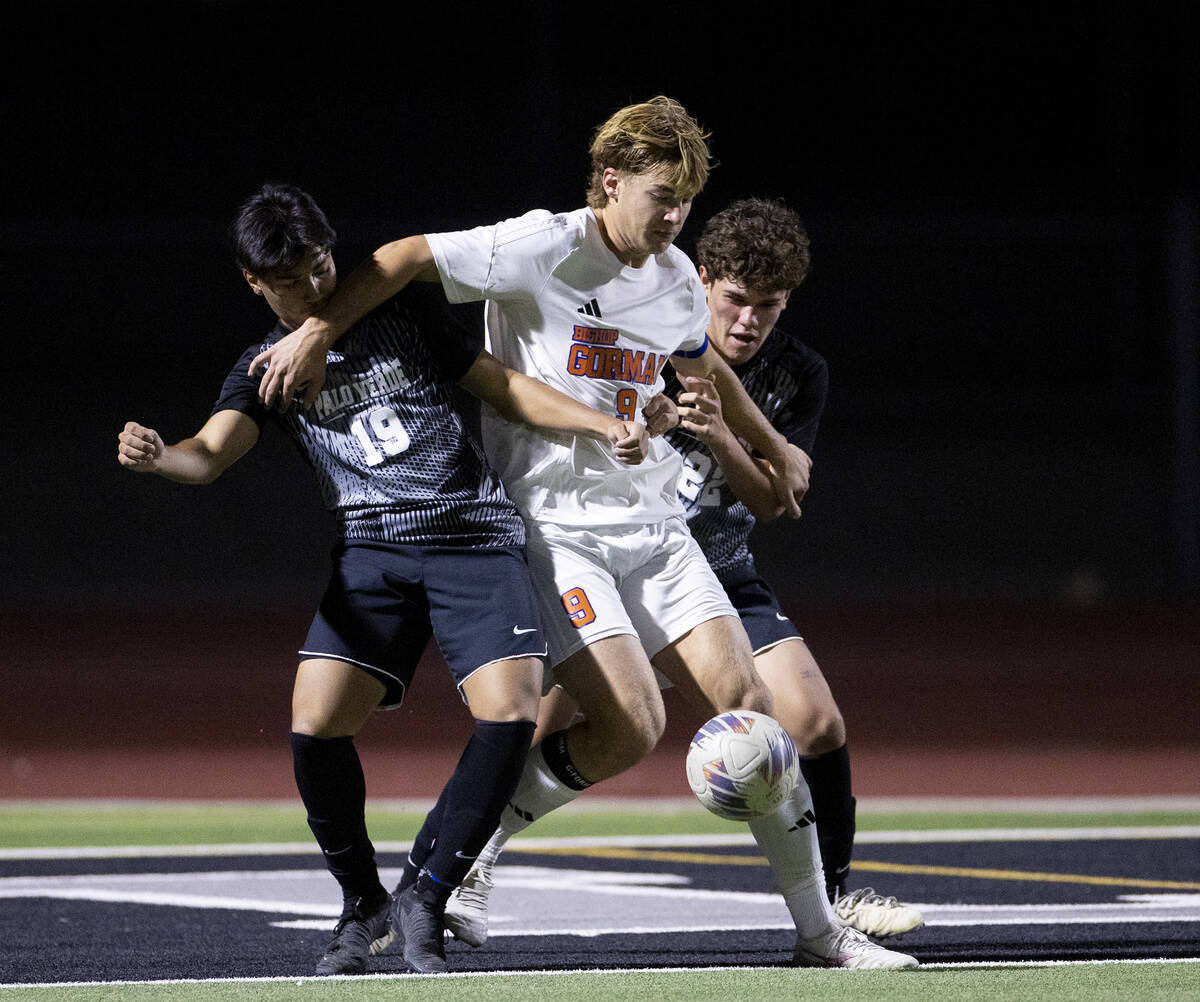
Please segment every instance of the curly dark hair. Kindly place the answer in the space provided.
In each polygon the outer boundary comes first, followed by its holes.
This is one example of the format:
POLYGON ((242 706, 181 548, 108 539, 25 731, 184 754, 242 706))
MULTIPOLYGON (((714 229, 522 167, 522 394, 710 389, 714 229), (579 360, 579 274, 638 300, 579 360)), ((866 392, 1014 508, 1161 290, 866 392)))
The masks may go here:
POLYGON ((797 214, 780 200, 750 198, 734 202, 708 220, 696 244, 696 264, 704 267, 708 279, 714 281, 722 279, 736 282, 747 288, 765 292, 794 289, 804 281, 810 266, 810 248, 807 233, 797 214))

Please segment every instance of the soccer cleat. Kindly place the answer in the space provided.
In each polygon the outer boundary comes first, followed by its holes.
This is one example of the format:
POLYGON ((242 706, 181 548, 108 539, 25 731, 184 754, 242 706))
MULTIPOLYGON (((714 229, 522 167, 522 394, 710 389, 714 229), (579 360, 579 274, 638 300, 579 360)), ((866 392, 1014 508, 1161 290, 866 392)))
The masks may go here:
POLYGON ((808 939, 797 939, 793 960, 796 965, 806 967, 840 968, 853 970, 902 969, 918 967, 918 961, 909 955, 889 950, 870 941, 864 934, 849 926, 832 927, 828 933, 808 939))
POLYGON ((416 886, 394 896, 391 911, 391 924, 397 939, 402 942, 402 951, 404 959, 413 970, 419 973, 445 973, 447 969, 444 948, 445 930, 442 905, 417 892, 416 886))
POLYGON ((373 948, 378 941, 390 939, 389 916, 392 899, 390 895, 385 895, 378 905, 365 904, 362 898, 347 899, 330 941, 316 968, 317 975, 350 974, 364 973, 368 955, 379 951, 373 948))
POLYGON ((479 859, 447 902, 444 919, 446 929, 457 939, 473 947, 480 947, 486 942, 488 935, 488 902, 490 893, 493 888, 492 869, 490 864, 479 859))
POLYGON ((865 887, 848 894, 838 893, 832 904, 838 918, 866 935, 882 938, 911 931, 923 925, 923 915, 913 907, 901 904, 895 897, 885 897, 875 892, 873 888, 865 887))

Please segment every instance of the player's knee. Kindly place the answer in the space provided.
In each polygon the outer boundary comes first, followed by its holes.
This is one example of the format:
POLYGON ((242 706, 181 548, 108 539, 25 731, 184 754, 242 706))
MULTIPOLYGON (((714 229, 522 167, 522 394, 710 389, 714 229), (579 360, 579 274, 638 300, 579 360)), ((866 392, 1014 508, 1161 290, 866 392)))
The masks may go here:
POLYGON ((325 715, 293 712, 291 727, 292 732, 311 737, 326 739, 338 737, 353 736, 353 731, 347 731, 345 727, 339 725, 338 721, 325 715))
POLYGON ((750 710, 775 717, 775 703, 772 693, 755 671, 738 675, 732 674, 718 685, 717 690, 712 696, 715 708, 719 712, 734 709, 750 710))
POLYGON ((626 769, 638 763, 653 750, 665 731, 666 721, 665 710, 660 702, 650 702, 624 707, 604 722, 605 740, 603 744, 608 770, 612 773, 626 769))
POLYGON ((836 705, 823 706, 806 706, 793 709, 789 712, 781 712, 779 720, 802 755, 821 755, 841 747, 846 743, 846 734, 844 721, 836 705))
POLYGON ((631 765, 642 759, 655 747, 665 731, 666 720, 665 711, 661 703, 651 703, 640 707, 626 715, 623 732, 619 745, 623 747, 625 754, 630 760, 627 764, 631 765))

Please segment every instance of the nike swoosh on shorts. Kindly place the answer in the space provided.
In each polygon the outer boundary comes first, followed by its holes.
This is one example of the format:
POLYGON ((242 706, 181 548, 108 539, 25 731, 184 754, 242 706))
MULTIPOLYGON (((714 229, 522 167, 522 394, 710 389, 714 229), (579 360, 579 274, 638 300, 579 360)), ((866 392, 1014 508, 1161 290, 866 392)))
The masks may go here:
POLYGON ((537 628, 536 627, 526 628, 521 628, 514 626, 512 631, 514 635, 521 635, 526 633, 535 632, 537 628))

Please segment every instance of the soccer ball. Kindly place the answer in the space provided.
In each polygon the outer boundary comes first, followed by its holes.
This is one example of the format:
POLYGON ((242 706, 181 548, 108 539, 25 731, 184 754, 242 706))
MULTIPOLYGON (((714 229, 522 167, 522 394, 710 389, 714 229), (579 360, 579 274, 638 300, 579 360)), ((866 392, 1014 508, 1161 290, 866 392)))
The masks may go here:
POLYGON ((775 719, 755 711, 735 710, 723 713, 709 720, 693 737, 686 760, 686 776, 693 792, 709 811, 727 820, 746 821, 769 815, 792 793, 798 781, 799 759, 793 742, 775 719))

